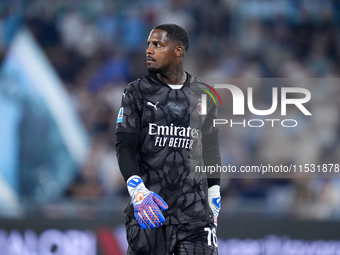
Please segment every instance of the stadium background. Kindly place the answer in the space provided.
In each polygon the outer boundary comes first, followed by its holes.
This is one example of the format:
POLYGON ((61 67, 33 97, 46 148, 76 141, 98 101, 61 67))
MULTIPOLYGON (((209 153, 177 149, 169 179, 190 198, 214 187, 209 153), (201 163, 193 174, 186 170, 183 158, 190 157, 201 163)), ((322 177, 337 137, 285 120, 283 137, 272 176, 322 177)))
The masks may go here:
MULTIPOLYGON (((29 254, 124 254, 125 245, 122 211, 129 196, 117 165, 114 146, 115 123, 123 87, 130 81, 145 73, 146 38, 151 28, 160 23, 173 22, 184 26, 192 36, 185 69, 203 79, 211 77, 256 78, 332 78, 335 82, 340 74, 340 1, 288 0, 163 1, 53 0, 7 1, 0 1, 0 62, 1 66, 0 87, 0 255, 29 254), (41 68, 32 68, 32 60, 41 68)), ((222 182, 222 207, 218 230, 221 254, 337 254, 340 236, 340 183, 338 179, 311 178, 303 179, 265 179, 247 178, 231 180, 224 178, 222 182)), ((221 132, 222 157, 225 164, 251 164, 262 159, 271 159, 274 164, 291 162, 292 152, 303 151, 307 161, 312 159, 320 163, 339 163, 339 104, 340 86, 307 86, 323 105, 310 105, 319 119, 319 124, 310 129, 298 128, 288 135, 275 128, 271 140, 264 134, 248 133, 247 129, 221 132)), ((272 95, 261 85, 258 89, 259 100, 270 101, 272 95)))

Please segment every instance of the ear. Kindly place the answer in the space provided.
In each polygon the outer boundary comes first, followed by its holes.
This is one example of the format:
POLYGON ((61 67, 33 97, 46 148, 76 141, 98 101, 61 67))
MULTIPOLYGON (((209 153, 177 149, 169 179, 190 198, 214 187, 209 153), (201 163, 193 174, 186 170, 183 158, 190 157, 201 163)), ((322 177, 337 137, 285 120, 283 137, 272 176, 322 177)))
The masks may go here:
POLYGON ((177 45, 175 48, 175 53, 177 57, 184 56, 184 47, 181 45, 177 45))

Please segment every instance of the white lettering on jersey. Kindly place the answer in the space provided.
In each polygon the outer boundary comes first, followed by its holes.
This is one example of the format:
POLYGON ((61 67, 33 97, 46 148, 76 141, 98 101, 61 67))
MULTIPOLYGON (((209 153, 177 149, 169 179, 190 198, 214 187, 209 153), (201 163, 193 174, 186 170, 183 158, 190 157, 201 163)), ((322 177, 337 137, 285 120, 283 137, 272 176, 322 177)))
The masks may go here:
POLYGON ((149 123, 149 130, 148 134, 151 136, 155 136, 155 146, 163 147, 167 145, 167 146, 177 148, 186 148, 191 149, 194 141, 192 139, 198 138, 200 133, 201 132, 197 129, 189 127, 185 127, 175 126, 171 123, 169 126, 164 126, 153 123, 149 123))

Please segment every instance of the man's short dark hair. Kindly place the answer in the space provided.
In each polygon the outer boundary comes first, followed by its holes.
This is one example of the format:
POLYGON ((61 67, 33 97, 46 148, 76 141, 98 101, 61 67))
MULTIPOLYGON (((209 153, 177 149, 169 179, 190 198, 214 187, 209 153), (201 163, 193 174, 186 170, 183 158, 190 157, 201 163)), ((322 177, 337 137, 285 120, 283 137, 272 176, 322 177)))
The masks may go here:
POLYGON ((176 24, 172 24, 170 23, 168 24, 162 24, 155 27, 154 29, 159 29, 167 32, 167 37, 171 40, 175 42, 179 42, 184 47, 185 51, 187 51, 189 47, 189 36, 186 30, 182 27, 176 24))

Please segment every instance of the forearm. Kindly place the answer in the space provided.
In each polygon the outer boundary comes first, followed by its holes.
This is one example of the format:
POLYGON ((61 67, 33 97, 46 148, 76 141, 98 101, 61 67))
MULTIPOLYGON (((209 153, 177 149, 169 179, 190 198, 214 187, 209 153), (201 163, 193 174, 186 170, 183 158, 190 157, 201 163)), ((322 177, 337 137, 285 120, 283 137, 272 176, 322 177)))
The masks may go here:
MULTIPOLYGON (((204 165, 207 166, 221 166, 221 159, 219 145, 218 134, 217 132, 215 133, 203 136, 202 140, 203 148, 203 157, 204 165)), ((208 183, 208 187, 211 187, 215 185, 220 185, 220 179, 221 173, 219 172, 212 173, 212 174, 207 172, 208 183)))
POLYGON ((139 168, 137 156, 138 135, 134 134, 118 133, 116 135, 116 148, 118 163, 121 173, 125 181, 127 181, 130 177, 134 175, 138 175, 139 177, 139 168))

